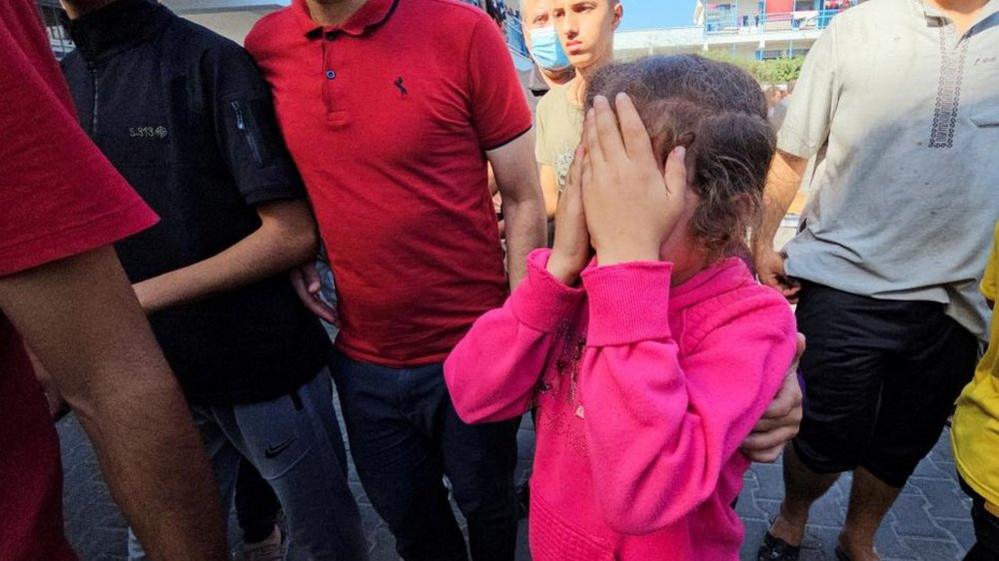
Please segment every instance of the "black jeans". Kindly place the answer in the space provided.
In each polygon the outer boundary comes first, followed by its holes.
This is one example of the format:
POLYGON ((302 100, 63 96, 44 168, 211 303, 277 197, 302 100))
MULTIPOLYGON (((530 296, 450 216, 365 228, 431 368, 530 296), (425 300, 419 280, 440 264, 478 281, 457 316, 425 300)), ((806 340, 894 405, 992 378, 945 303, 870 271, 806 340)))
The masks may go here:
POLYGON ((242 531, 242 538, 244 543, 255 543, 263 541, 270 536, 273 531, 280 512, 281 506, 269 483, 264 480, 253 464, 244 458, 240 463, 236 482, 235 507, 238 523, 242 531))
POLYGON ((516 435, 519 419, 501 423, 469 425, 459 419, 448 394, 441 364, 405 369, 395 369, 354 361, 335 351, 333 370, 344 414, 352 454, 364 489, 376 511, 386 522, 397 541, 397 552, 406 561, 467 561, 466 545, 449 503, 443 475, 451 482, 454 499, 468 522, 469 545, 473 561, 513 561, 515 554, 517 515, 514 476, 517 458, 516 435))
POLYGON ((985 499, 972 490, 962 479, 961 483, 962 489, 974 500, 971 513, 977 542, 968 553, 963 561, 999 561, 999 517, 986 510, 985 499))

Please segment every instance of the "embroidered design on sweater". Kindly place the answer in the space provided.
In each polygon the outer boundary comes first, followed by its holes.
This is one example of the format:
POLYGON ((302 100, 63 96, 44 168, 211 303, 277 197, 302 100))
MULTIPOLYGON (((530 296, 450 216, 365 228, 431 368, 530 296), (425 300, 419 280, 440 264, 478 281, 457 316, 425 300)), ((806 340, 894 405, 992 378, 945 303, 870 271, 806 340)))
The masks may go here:
POLYGON ((579 398, 578 391, 578 378, 580 373, 582 356, 586 345, 586 332, 576 336, 571 333, 571 326, 568 321, 563 321, 558 330, 557 336, 561 344, 554 363, 554 376, 549 369, 539 382, 535 389, 534 403, 539 409, 539 417, 545 428, 560 436, 567 436, 566 444, 584 456, 588 455, 584 432, 581 422, 585 417, 585 409, 579 398), (546 407, 541 407, 543 394, 555 402, 546 407))

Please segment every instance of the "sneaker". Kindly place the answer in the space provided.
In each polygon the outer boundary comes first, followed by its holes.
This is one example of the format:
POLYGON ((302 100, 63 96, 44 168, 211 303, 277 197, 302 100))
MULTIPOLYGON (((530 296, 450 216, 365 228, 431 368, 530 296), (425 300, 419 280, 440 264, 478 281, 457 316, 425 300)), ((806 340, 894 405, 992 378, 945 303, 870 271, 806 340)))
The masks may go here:
POLYGON ((240 561, 284 561, 285 558, 284 553, 283 534, 279 528, 276 526, 269 537, 262 541, 252 544, 244 544, 240 553, 237 559, 240 561))

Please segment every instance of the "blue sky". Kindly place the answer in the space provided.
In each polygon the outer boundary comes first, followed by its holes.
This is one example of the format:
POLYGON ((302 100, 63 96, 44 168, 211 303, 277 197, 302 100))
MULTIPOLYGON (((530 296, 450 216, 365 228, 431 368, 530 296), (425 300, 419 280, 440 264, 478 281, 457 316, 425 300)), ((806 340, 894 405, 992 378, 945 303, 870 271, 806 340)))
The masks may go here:
POLYGON ((620 30, 626 30, 673 26, 685 26, 692 25, 692 16, 696 0, 623 0, 625 13, 620 30))

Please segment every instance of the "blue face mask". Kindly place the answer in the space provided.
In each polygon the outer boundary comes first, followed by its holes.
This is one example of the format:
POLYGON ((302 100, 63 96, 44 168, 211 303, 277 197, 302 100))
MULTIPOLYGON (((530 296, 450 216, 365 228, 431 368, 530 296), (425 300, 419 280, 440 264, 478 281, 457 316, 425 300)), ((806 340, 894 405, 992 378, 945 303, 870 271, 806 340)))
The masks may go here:
POLYGON ((538 66, 545 70, 556 71, 568 68, 570 63, 555 30, 554 26, 530 29, 531 45, 531 53, 538 66))

